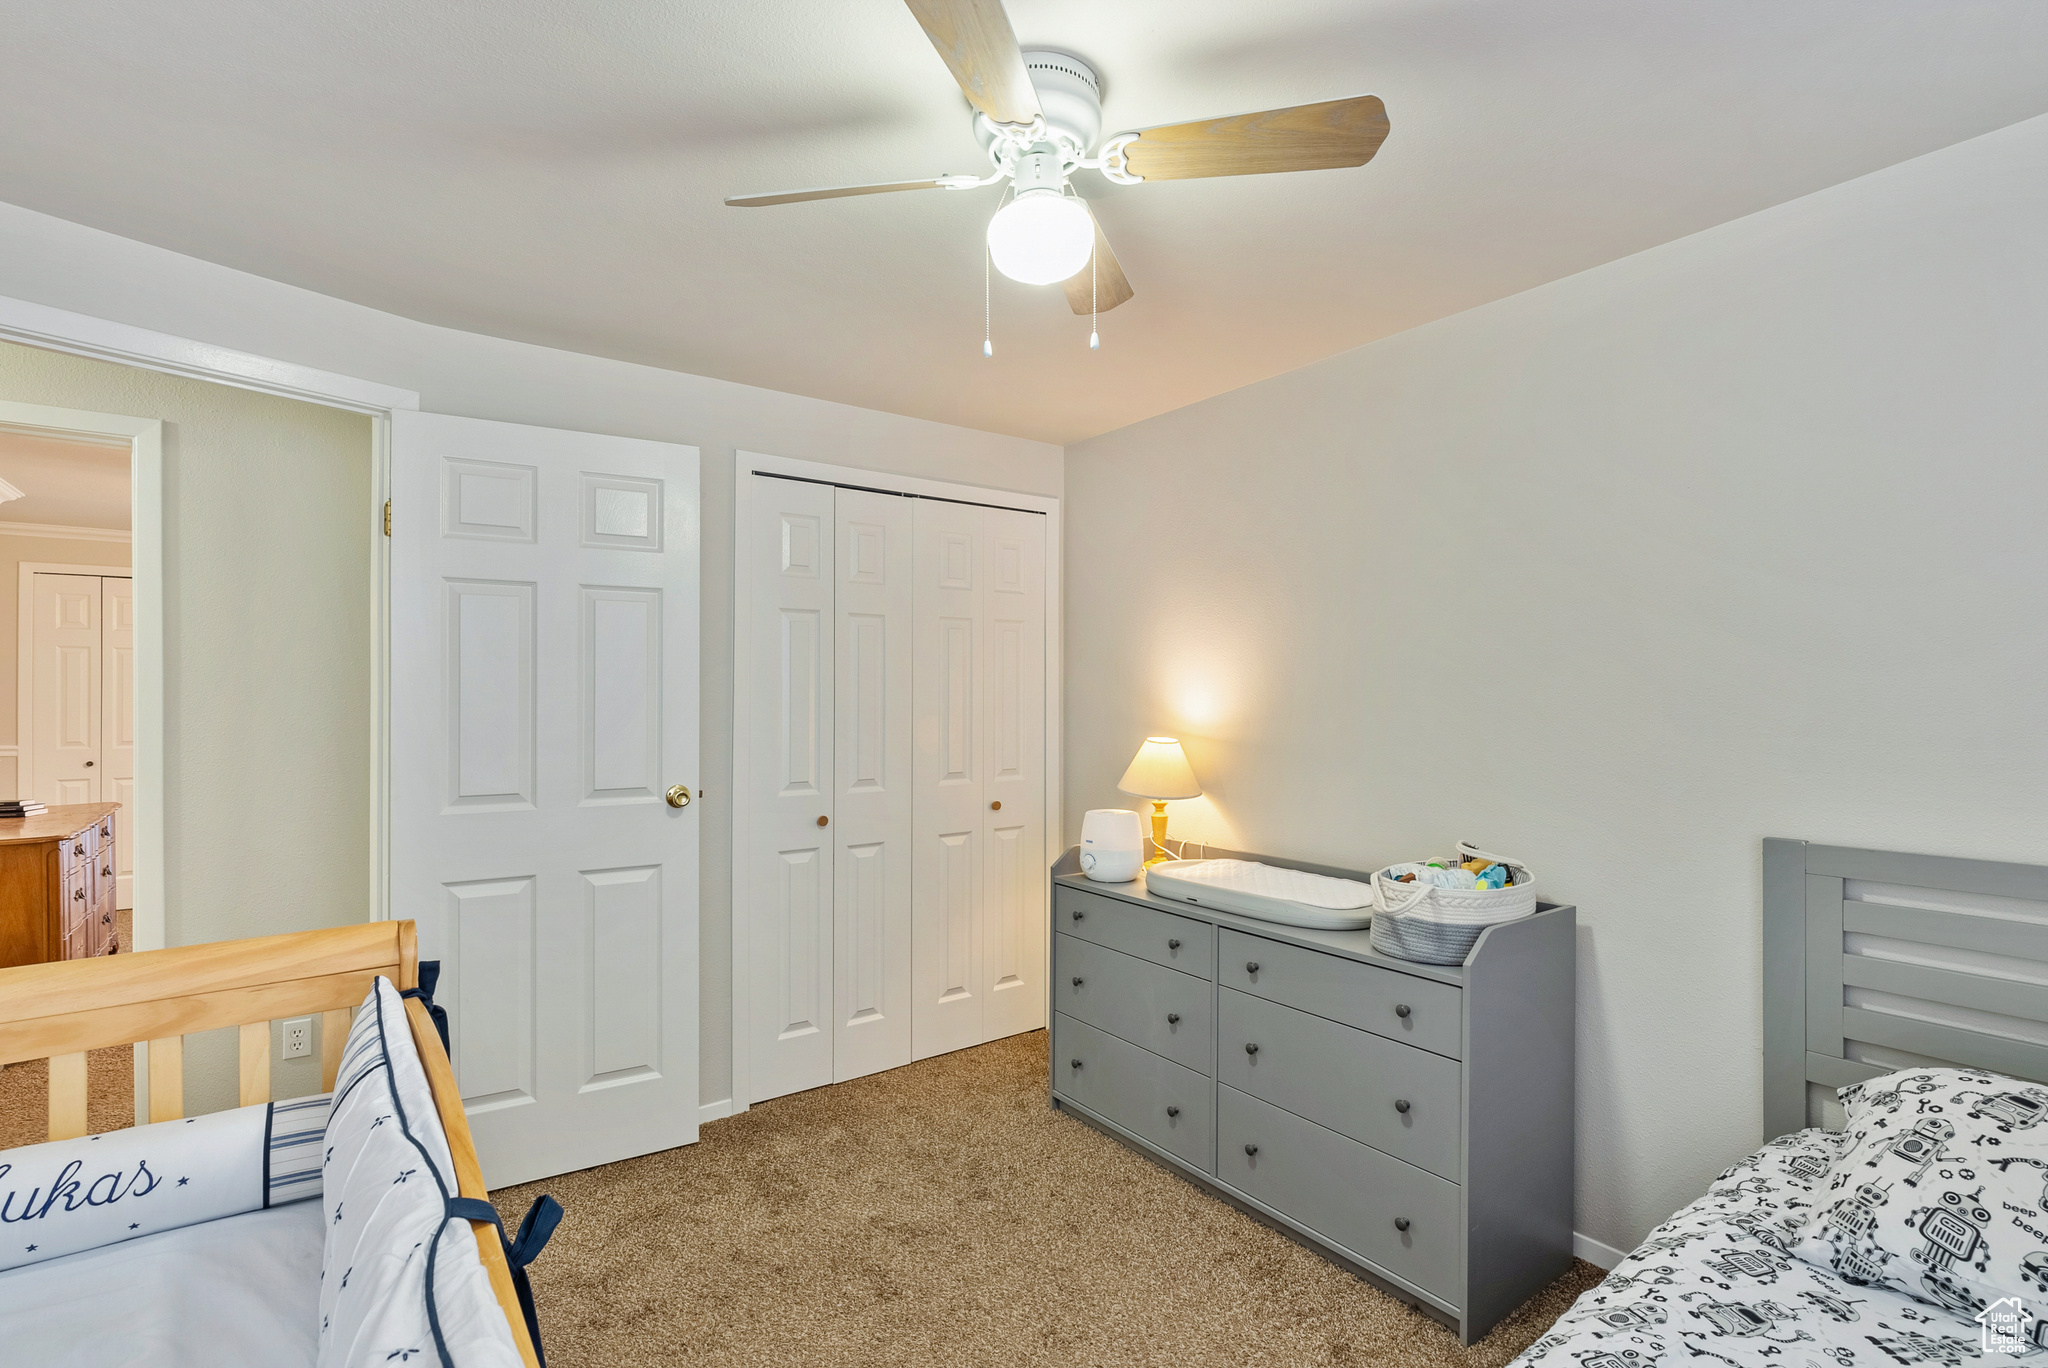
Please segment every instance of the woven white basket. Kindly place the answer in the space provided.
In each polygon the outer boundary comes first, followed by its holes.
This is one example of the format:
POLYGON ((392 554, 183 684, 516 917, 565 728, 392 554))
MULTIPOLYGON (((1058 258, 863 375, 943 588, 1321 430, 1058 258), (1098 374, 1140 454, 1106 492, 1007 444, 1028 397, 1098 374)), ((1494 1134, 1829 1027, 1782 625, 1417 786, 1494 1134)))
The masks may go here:
POLYGON ((1376 911, 1399 917, 1415 917, 1440 923, 1469 926, 1486 926, 1534 914, 1537 905, 1533 874, 1521 862, 1488 853, 1466 843, 1460 842, 1458 863, 1481 858, 1507 867, 1513 882, 1503 888, 1463 890, 1443 888, 1420 882, 1400 883, 1382 869, 1373 875, 1376 911))

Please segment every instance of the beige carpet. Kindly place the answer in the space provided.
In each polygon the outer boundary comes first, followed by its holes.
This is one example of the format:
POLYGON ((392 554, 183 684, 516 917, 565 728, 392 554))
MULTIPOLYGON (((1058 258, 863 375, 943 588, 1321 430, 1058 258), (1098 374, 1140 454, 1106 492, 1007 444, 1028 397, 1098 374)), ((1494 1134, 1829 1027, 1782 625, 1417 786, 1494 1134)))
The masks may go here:
POLYGON ((509 1226, 543 1190, 563 1201, 568 1216, 532 1271, 550 1368, 654 1368, 658 1365, 1171 1365, 1175 1368, 1375 1364, 1395 1368, 1497 1368, 1527 1346, 1601 1273, 1583 1261, 1470 1350, 1458 1347, 1454 1334, 1046 1104, 1046 1036, 1039 1032, 773 1102, 703 1128, 701 1144, 495 1193, 509 1226))
MULTIPOLYGON (((48 1135, 48 1070, 46 1061, 34 1060, 0 1068, 0 1148, 43 1142, 48 1135)), ((91 1052, 88 1057, 88 1131, 97 1133, 132 1126, 134 1107, 133 1049, 126 1045, 91 1052)), ((116 936, 124 951, 131 943, 131 912, 118 912, 116 936)))

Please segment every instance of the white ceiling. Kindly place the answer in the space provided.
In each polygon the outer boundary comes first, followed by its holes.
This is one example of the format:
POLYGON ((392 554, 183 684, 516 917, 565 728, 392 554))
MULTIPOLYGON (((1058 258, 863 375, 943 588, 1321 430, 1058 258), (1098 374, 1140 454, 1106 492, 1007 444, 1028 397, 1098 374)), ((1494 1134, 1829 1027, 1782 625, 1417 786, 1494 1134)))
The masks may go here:
POLYGON ((8 531, 8 524, 29 523, 128 531, 131 523, 130 477, 131 451, 126 441, 113 445, 87 439, 46 436, 0 428, 0 477, 23 492, 24 498, 0 503, 0 532, 8 531))
POLYGON ((981 232, 999 191, 910 193, 752 210, 723 208, 724 195, 982 169, 964 102, 901 0, 499 0, 487 5, 380 0, 324 5, 239 0, 9 0, 0 52, 0 199, 416 319, 1057 442, 1072 441, 1681 236, 2048 110, 2048 7, 2037 0, 1264 0, 1010 0, 1020 40, 1078 54, 1102 74, 1107 130, 1374 92, 1387 101, 1393 134, 1365 169, 1116 187, 1079 172, 1138 294, 1104 322, 1100 355, 1057 292, 996 281, 996 360, 981 359, 981 232))

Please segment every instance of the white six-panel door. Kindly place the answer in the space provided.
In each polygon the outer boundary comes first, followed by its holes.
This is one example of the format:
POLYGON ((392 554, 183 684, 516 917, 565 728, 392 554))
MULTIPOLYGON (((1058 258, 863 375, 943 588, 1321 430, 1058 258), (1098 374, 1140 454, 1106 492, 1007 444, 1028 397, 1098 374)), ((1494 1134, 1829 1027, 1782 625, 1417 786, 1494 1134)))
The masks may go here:
POLYGON ((104 650, 102 615, 102 577, 38 572, 33 579, 31 600, 35 618, 32 633, 33 667, 33 769, 36 798, 52 806, 101 802, 99 771, 103 730, 104 650))
POLYGON ((671 785, 697 786, 699 465, 695 448, 402 411, 393 415, 391 904, 394 916, 418 921, 421 957, 443 962, 439 1000, 450 1010, 453 1059, 484 1169, 495 1185, 517 1183, 692 1142, 698 1124, 698 811, 663 800, 671 785))
POLYGON ((1045 835, 1044 516, 993 507, 982 510, 987 586, 983 617, 987 624, 981 700, 983 730, 982 917, 983 1039, 994 1039, 1045 1026, 1047 1001, 1045 907, 1048 858, 1045 835))

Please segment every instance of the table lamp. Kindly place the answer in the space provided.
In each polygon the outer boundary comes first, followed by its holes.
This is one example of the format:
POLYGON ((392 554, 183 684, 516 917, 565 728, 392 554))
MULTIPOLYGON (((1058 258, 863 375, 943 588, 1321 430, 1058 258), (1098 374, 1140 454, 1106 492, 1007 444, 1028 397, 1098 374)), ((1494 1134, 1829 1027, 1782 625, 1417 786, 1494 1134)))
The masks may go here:
POLYGON ((1148 737, 1118 783, 1119 791, 1153 800, 1152 839, 1158 853, 1144 862, 1148 866, 1171 859, 1164 845, 1167 829, 1166 801, 1199 797, 1201 790, 1178 740, 1171 737, 1148 737))

